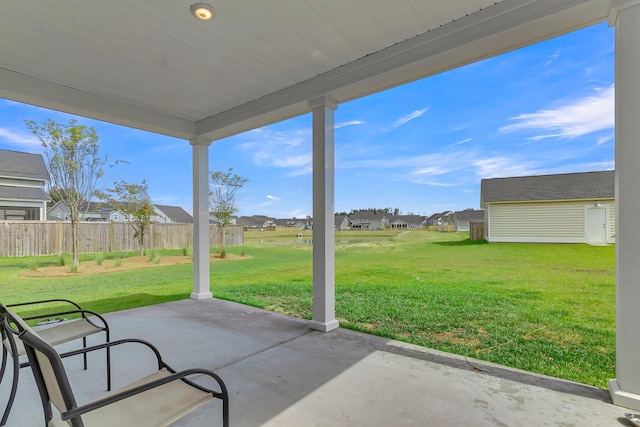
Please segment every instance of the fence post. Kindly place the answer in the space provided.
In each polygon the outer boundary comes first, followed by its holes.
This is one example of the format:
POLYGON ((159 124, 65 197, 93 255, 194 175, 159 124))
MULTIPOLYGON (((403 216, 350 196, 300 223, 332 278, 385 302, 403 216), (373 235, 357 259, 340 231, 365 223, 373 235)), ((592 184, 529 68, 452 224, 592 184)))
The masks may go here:
POLYGON ((60 256, 63 252, 62 248, 63 240, 63 228, 62 221, 58 221, 57 226, 57 239, 58 253, 60 256))

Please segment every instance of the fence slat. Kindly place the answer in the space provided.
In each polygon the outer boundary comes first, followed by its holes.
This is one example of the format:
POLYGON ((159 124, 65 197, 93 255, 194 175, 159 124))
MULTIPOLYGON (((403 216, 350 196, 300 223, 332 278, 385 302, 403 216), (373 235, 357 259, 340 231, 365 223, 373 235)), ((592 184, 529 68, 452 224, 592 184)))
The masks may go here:
MULTIPOLYGON (((50 221, 0 221, 0 257, 14 257, 38 255, 48 255, 72 252, 72 234, 70 222, 50 221)), ((79 245, 80 253, 125 252, 139 250, 138 243, 134 236, 133 228, 127 223, 111 222, 79 222, 78 227, 79 245)), ((193 241, 193 224, 154 223, 150 228, 149 232, 145 235, 145 248, 152 249, 179 249, 192 247, 193 241)), ((240 246, 244 244, 244 232, 242 226, 228 226, 223 230, 226 246, 240 246)), ((209 240, 211 247, 219 245, 218 230, 216 226, 210 225, 209 240)))

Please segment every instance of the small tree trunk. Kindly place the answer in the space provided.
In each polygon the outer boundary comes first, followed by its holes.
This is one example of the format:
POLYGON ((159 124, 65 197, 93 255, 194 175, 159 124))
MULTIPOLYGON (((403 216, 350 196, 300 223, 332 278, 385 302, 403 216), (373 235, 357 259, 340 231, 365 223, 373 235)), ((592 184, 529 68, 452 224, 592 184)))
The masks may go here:
POLYGON ((224 226, 221 224, 218 225, 218 230, 220 246, 220 255, 221 259, 226 257, 226 252, 224 240, 224 226))
POLYGON ((78 222, 77 217, 74 219, 72 214, 71 227, 72 225, 72 265, 75 269, 79 267, 79 249, 78 222))

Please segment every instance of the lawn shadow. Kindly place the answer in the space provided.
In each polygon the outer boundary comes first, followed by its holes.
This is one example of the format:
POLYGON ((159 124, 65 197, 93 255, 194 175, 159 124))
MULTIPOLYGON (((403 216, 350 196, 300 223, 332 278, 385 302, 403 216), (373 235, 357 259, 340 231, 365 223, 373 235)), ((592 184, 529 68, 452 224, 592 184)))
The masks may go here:
MULTIPOLYGON (((76 300, 72 297, 67 299, 73 300, 81 305, 83 309, 93 311, 100 314, 116 311, 120 311, 135 308, 146 306, 155 305, 167 302, 188 299, 190 294, 187 292, 167 295, 163 294, 158 295, 145 293, 141 293, 126 295, 119 297, 90 300, 76 300)), ((26 310, 20 310, 20 314, 26 317, 52 311, 50 306, 42 307, 38 309, 26 310)), ((55 306, 59 305, 66 310, 70 309, 68 305, 56 304, 52 304, 55 306)))
POLYGON ((92 300, 86 300, 82 302, 83 307, 100 313, 105 313, 114 311, 118 311, 146 306, 159 304, 167 302, 185 299, 189 299, 190 293, 185 291, 184 293, 168 294, 170 295, 162 294, 136 293, 113 298, 107 298, 92 300))

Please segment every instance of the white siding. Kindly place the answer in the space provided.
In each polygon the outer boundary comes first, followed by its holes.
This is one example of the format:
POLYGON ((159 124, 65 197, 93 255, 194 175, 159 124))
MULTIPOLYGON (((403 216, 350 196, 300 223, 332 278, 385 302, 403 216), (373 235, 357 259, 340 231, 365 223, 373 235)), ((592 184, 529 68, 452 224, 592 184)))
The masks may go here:
MULTIPOLYGON (((492 203, 487 211, 488 225, 487 238, 488 242, 541 242, 564 243, 585 243, 585 206, 596 202, 584 201, 576 201, 574 202, 518 203, 506 204, 498 204, 492 203)), ((615 218, 615 210, 610 208, 610 217, 615 218)), ((615 219, 611 225, 608 230, 615 230, 615 219)), ((609 206, 613 207, 613 201, 609 206)))

